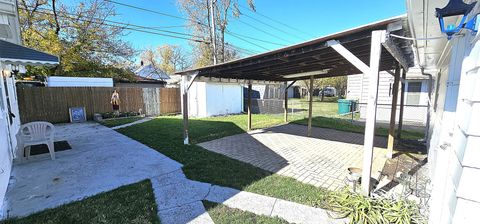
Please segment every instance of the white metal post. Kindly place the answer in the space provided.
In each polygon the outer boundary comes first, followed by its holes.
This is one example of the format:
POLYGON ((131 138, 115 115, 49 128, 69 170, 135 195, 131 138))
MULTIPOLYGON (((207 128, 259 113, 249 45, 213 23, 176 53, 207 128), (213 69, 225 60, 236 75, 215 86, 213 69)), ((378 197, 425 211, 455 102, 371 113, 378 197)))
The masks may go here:
POLYGON ((366 126, 365 125, 364 147, 363 162, 362 173, 362 181, 361 179, 362 190, 365 195, 369 195, 371 186, 370 180, 372 167, 375 127, 376 114, 377 104, 378 88, 379 72, 379 66, 381 54, 382 43, 385 39, 385 30, 378 31, 373 31, 371 39, 370 65, 369 80, 369 87, 367 103, 366 126))
POLYGON ((188 90, 189 84, 188 79, 188 75, 182 75, 181 86, 181 93, 182 97, 181 98, 183 122, 183 128, 184 144, 187 145, 189 144, 188 127, 188 90))

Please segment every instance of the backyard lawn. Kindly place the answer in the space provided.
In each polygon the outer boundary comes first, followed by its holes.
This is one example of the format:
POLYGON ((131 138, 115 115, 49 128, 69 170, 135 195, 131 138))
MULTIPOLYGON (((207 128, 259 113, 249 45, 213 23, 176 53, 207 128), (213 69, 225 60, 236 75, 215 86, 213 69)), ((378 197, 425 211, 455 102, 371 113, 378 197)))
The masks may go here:
POLYGON ((257 215, 253 213, 243 211, 238 209, 230 208, 221 204, 214 203, 206 201, 202 201, 205 207, 212 219, 216 224, 246 223, 271 224, 288 224, 288 222, 282 219, 275 217, 276 218, 261 215, 257 215))
MULTIPOLYGON (((189 179, 225 186, 310 205, 315 205, 317 200, 327 191, 308 184, 302 183, 292 178, 274 174, 251 165, 207 150, 194 144, 232 135, 244 133, 246 129, 246 115, 237 115, 233 116, 200 119, 191 119, 189 135, 192 145, 183 145, 182 119, 178 117, 160 117, 144 123, 120 129, 118 131, 151 147, 184 165, 183 170, 189 179)), ((270 115, 253 115, 253 128, 263 128, 282 123, 282 117, 270 119, 270 115)))
POLYGON ((146 180, 141 182, 121 187, 117 189, 90 197, 83 200, 64 205, 56 208, 46 210, 23 218, 7 220, 0 223, 9 224, 38 224, 36 223, 49 224, 78 223, 160 223, 157 214, 157 209, 152 187, 150 181, 146 180))

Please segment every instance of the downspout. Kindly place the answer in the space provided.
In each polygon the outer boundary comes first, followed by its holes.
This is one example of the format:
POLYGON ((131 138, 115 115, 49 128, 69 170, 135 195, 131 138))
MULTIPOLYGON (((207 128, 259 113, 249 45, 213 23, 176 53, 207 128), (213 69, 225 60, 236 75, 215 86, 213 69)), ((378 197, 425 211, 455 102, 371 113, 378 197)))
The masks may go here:
POLYGON ((424 69, 422 67, 421 70, 421 74, 425 76, 428 76, 427 90, 428 94, 427 107, 427 118, 426 122, 425 133, 424 142, 427 143, 428 141, 430 125, 431 113, 431 99, 432 87, 433 77, 432 75, 428 73, 424 73, 424 69))
MULTIPOLYGON (((412 13, 407 13, 407 18, 411 34, 412 34, 413 40, 413 44, 415 51, 417 57, 416 58, 417 64, 421 70, 421 74, 425 76, 428 76, 428 85, 427 83, 428 91, 427 113, 427 119, 426 123, 425 132, 424 142, 426 143, 427 141, 430 127, 431 111, 430 107, 431 105, 431 96, 432 86, 431 88, 433 78, 432 74, 424 73, 424 66, 421 64, 420 59, 420 54, 418 48, 418 43, 416 39, 416 34, 414 29, 413 22, 412 13)), ((411 5, 412 0, 407 0, 407 12, 411 12, 412 8, 412 3, 411 5)), ((424 12, 423 23, 423 30, 426 30, 426 16, 424 12)), ((427 44, 427 40, 425 35, 425 42, 424 46, 425 48, 427 44)), ((423 0, 423 5, 425 11, 425 1, 423 0)), ((425 51, 424 54, 426 53, 425 51)))

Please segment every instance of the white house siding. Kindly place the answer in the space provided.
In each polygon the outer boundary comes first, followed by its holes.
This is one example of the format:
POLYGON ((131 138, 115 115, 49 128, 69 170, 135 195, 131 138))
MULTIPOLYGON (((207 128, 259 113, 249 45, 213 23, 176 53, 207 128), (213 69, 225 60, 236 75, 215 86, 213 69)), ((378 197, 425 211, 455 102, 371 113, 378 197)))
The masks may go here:
MULTIPOLYGON (((16 148, 16 141, 15 134, 19 130, 20 123, 14 78, 10 77, 4 79, 7 73, 2 70, 8 68, 0 62, 0 220, 5 215, 4 202, 4 198, 9 181, 12 165, 12 161, 14 157, 14 152, 16 148), (13 123, 10 124, 8 111, 7 98, 7 90, 8 93, 11 111, 16 117, 13 119, 13 123)), ((2 26, 7 21, 9 28, 8 36, 0 35, 0 39, 17 44, 21 44, 20 35, 16 6, 16 1, 12 0, 0 0, 0 18, 2 26)))
POLYGON ((221 115, 241 113, 243 106, 243 88, 240 84, 234 83, 225 83, 203 82, 194 82, 190 88, 189 93, 189 116, 196 117, 205 117, 221 115))
POLYGON ((480 183, 480 89, 480 41, 472 42, 473 38, 469 33, 464 37, 459 37, 452 40, 452 47, 448 67, 441 70, 434 115, 432 122, 434 126, 431 140, 430 138, 429 161, 432 170, 432 193, 429 223, 477 223, 480 218, 480 194, 478 190, 480 183))
MULTIPOLYGON (((428 82, 425 78, 415 74, 408 73, 406 87, 408 90, 408 81, 422 81, 422 88, 420 94, 419 105, 412 105, 406 104, 409 100, 406 92, 404 114, 403 118, 405 122, 411 122, 425 124, 427 116, 428 90, 428 82)), ((378 121, 390 121, 391 102, 392 98, 391 87, 393 87, 394 77, 390 74, 386 72, 380 72, 378 95, 377 118, 378 121)), ((369 78, 368 75, 359 74, 347 76, 347 99, 352 99, 359 100, 360 119, 366 119, 366 105, 368 93, 368 82, 369 78)), ((399 109, 400 101, 400 97, 397 104, 397 109, 399 109)), ((397 121, 399 117, 399 113, 398 112, 396 116, 397 121)))
POLYGON ((6 91, 5 87, 4 80, 0 72, 0 219, 2 216, 4 211, 3 209, 3 205, 5 193, 7 189, 8 184, 11 171, 12 164, 12 160, 13 156, 11 152, 12 146, 10 141, 9 126, 8 115, 8 111, 6 103, 6 91))
POLYGON ((3 40, 14 43, 19 44, 21 44, 20 33, 20 26, 18 26, 18 22, 16 6, 16 1, 14 0, 0 0, 0 22, 0 26, 2 26, 1 24, 8 23, 9 25, 9 31, 7 36, 4 35, 6 34, 0 34, 0 38, 3 40))

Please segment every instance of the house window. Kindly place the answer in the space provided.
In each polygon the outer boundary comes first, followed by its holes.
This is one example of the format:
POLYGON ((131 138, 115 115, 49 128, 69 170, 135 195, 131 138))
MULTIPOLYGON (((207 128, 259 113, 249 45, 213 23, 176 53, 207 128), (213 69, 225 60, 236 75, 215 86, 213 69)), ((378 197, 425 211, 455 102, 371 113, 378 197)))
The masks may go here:
POLYGON ((415 82, 408 82, 407 89, 407 95, 406 104, 409 105, 418 105, 420 102, 420 98, 421 92, 422 82, 418 81, 413 81, 415 82))

